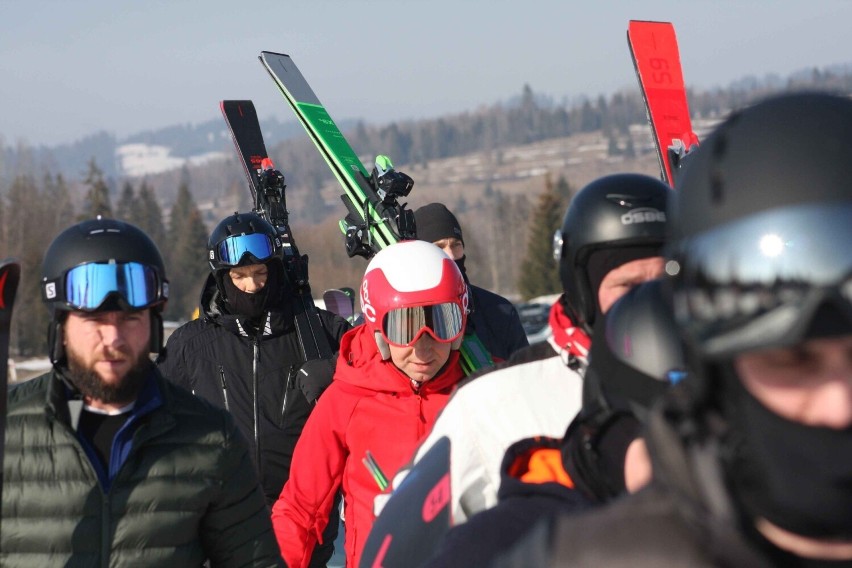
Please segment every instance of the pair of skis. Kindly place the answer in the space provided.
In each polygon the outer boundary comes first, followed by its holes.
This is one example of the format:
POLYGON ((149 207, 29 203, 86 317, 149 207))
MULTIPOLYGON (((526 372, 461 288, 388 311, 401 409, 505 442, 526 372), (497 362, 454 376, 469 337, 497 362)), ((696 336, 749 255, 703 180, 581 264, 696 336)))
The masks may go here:
POLYGON ((229 128, 238 153, 242 159, 242 163, 254 201, 254 211, 274 226, 284 251, 283 260, 288 279, 295 291, 296 302, 294 318, 297 334, 305 361, 331 358, 334 354, 313 301, 308 278, 308 257, 299 253, 289 225, 289 214, 286 204, 286 187, 284 175, 276 169, 267 152, 255 108, 251 100, 223 100, 220 104, 223 115, 229 128))
MULTIPOLYGON (((8 369, 10 334, 13 306, 20 278, 20 266, 15 260, 7 260, 0 262, 0 509, 2 507, 3 468, 2 467, 5 448, 5 432, 7 409, 8 369)), ((2 521, 2 511, 0 511, 0 521, 2 521)))
POLYGON ((699 141, 692 127, 676 35, 673 25, 668 22, 630 20, 627 33, 628 44, 644 101, 648 120, 652 129, 661 170, 661 178, 673 187, 689 156, 698 147, 699 141))
MULTIPOLYGON (((395 170, 387 156, 378 155, 374 168, 368 172, 289 55, 265 51, 260 54, 260 60, 344 190, 342 198, 348 212, 346 218, 340 221, 340 227, 345 236, 346 249, 350 257, 357 255, 368 258, 393 243, 417 238, 413 213, 399 199, 408 196, 414 184, 409 176, 395 170)), ((460 350, 462 366, 467 374, 493 364, 491 356, 475 335, 466 335, 460 350)))

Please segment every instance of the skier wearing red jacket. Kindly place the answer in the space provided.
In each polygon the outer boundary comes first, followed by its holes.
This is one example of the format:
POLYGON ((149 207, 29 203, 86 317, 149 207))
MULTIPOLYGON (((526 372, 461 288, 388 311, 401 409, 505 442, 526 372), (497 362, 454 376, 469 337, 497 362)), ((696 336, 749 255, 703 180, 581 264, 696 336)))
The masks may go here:
POLYGON ((467 291, 463 277, 453 261, 437 247, 421 240, 394 244, 378 253, 367 267, 359 293, 365 322, 343 336, 334 379, 315 407, 296 446, 290 477, 272 511, 273 526, 285 560, 291 568, 307 567, 311 552, 327 523, 336 492, 342 488, 345 506, 347 566, 356 566, 374 519, 373 499, 384 488, 364 462, 372 457, 387 479, 411 458, 413 451, 430 430, 439 412, 443 409, 456 383, 463 377, 458 354, 467 317, 467 291))

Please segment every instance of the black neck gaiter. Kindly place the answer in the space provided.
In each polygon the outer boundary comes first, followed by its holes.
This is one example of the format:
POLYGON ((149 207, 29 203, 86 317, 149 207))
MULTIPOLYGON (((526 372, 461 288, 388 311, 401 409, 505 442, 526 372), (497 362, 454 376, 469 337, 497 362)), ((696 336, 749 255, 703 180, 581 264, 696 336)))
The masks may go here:
POLYGON ((769 410, 747 391, 729 366, 722 371, 728 403, 728 417, 731 428, 728 441, 731 452, 727 468, 734 490, 746 513, 753 519, 763 518, 783 529, 804 537, 851 539, 852 535, 852 427, 837 429, 804 425, 784 418, 769 410))
POLYGON ((228 305, 228 311, 233 315, 245 317, 257 322, 266 311, 271 290, 277 290, 280 286, 279 271, 274 269, 271 263, 268 267, 268 274, 266 283, 262 289, 255 293, 246 293, 235 286, 229 275, 225 273, 222 279, 225 297, 228 305))

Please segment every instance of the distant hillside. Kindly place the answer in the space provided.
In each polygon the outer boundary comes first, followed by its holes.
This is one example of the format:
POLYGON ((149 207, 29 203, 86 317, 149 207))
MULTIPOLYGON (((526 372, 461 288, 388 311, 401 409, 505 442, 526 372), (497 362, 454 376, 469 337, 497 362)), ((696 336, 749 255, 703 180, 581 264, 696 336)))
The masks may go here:
MULTIPOLYGON (((431 162, 476 153, 491 153, 498 163, 502 152, 509 148, 588 133, 602 132, 611 155, 635 155, 638 150, 625 142, 631 127, 645 124, 645 112, 638 89, 629 89, 610 96, 558 102, 542 97, 525 86, 516 98, 459 114, 426 120, 394 122, 382 125, 369 125, 355 120, 341 121, 339 125, 366 165, 379 153, 390 155, 397 167, 412 170, 431 162)), ((115 196, 123 179, 137 180, 144 176, 165 208, 172 202, 179 179, 191 179, 191 190, 214 216, 218 210, 245 206, 245 181, 223 120, 218 116, 200 125, 187 124, 143 132, 119 140, 103 131, 68 145, 32 148, 4 147, 0 156, 0 190, 22 172, 38 176, 42 172, 61 173, 80 196, 79 182, 92 156, 105 174, 115 196)), ((335 194, 321 189, 334 182, 326 166, 295 120, 282 122, 269 117, 260 119, 267 145, 277 165, 286 173, 290 206, 304 208, 312 222, 319 221, 340 204, 335 194)), ((717 120, 728 112, 774 92, 795 89, 822 89, 852 94, 852 64, 826 68, 801 70, 785 78, 774 76, 742 78, 723 88, 689 92, 690 107, 696 120, 717 120)), ((488 181, 488 172, 479 176, 488 181)))

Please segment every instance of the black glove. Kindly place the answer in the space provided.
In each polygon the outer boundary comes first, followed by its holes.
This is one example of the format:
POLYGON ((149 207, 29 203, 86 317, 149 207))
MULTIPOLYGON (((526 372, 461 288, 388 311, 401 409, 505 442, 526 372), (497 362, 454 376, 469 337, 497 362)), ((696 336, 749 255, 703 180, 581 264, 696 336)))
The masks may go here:
POLYGON ((331 384, 335 369, 336 357, 329 359, 316 359, 305 362, 299 370, 297 374, 297 385, 311 405, 315 404, 318 399, 327 387, 331 384))

